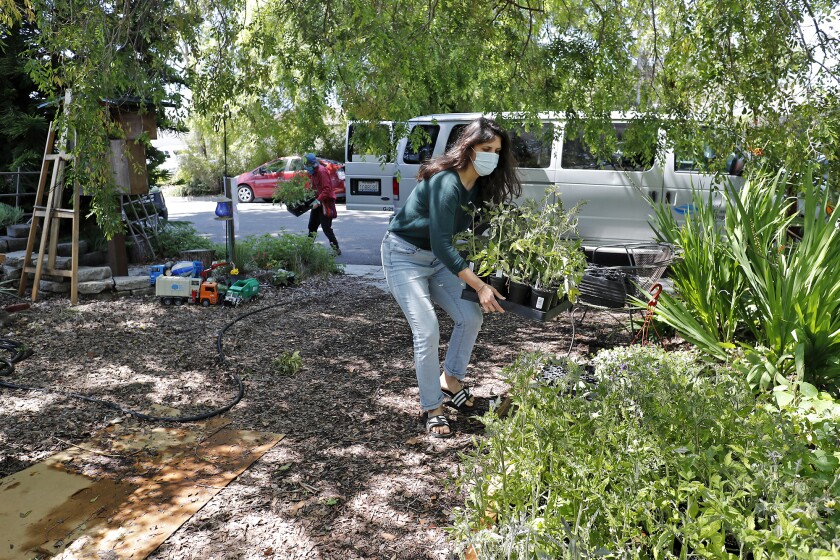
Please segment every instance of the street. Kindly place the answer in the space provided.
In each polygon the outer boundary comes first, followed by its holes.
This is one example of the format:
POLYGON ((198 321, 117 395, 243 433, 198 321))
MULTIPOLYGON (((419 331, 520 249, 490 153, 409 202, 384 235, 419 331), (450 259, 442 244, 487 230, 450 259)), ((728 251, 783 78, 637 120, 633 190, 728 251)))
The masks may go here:
MULTIPOLYGON (((333 223, 334 230, 343 254, 336 259, 339 263, 357 265, 381 265, 379 247, 387 227, 391 212, 357 211, 348 211, 343 204, 338 204, 338 216, 333 223)), ((283 207, 266 201, 237 205, 238 218, 235 222, 235 238, 239 240, 251 235, 290 233, 307 234, 308 213, 296 218, 283 207)), ((225 223, 215 217, 216 202, 209 197, 192 197, 186 198, 167 196, 166 201, 170 220, 190 222, 198 232, 218 243, 225 243, 225 223)), ((317 242, 326 245, 328 240, 319 229, 317 242)))

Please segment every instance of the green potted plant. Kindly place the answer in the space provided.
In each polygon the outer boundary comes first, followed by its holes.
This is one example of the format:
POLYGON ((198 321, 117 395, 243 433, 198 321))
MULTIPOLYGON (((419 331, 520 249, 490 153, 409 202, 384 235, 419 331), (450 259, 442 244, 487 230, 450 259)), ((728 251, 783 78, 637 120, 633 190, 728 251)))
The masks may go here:
POLYGON ((308 175, 304 172, 300 172, 287 181, 278 181, 278 184, 273 193, 273 199, 275 202, 285 204, 287 210, 296 216, 299 216, 309 210, 311 204, 316 198, 315 192, 311 189, 308 175))
POLYGON ((530 245, 529 249, 532 256, 527 281, 532 286, 531 305, 537 309, 546 310, 551 307, 552 302, 567 297, 572 301, 576 301, 578 291, 577 287, 581 280, 586 266, 586 259, 576 235, 576 218, 578 205, 568 211, 564 211, 558 192, 549 192, 546 196, 540 209, 532 214, 532 234, 527 238, 530 245), (556 201, 551 201, 552 195, 556 201))
POLYGON ((25 214, 22 208, 9 205, 4 203, 0 203, 0 227, 6 228, 8 237, 24 237, 28 234, 29 228, 29 224, 22 224, 25 214))
POLYGON ((487 211, 488 234, 486 244, 478 251, 476 259, 480 264, 478 276, 489 276, 489 283, 504 296, 508 296, 508 281, 516 255, 511 250, 511 242, 519 236, 523 229, 523 222, 520 208, 513 205, 503 204, 490 207, 487 211))

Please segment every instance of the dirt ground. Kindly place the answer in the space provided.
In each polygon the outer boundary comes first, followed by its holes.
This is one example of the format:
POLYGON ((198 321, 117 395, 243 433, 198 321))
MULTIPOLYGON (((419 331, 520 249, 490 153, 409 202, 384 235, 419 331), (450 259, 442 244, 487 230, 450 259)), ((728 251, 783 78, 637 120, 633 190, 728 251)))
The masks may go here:
MULTIPOLYGON (((7 381, 62 389, 106 399, 135 410, 148 411, 155 405, 173 407, 185 414, 199 413, 228 403, 237 392, 229 372, 237 372, 245 383, 245 397, 227 414, 232 428, 282 433, 285 438, 216 496, 149 557, 157 560, 193 558, 211 559, 270 558, 295 559, 444 559, 456 557, 444 527, 450 524, 452 510, 464 502, 451 483, 457 471, 459 453, 468 450, 481 425, 456 416, 457 436, 439 440, 425 435, 420 419, 409 328, 393 298, 355 276, 335 276, 284 289, 262 288, 260 299, 235 308, 188 306, 164 307, 153 297, 130 297, 112 300, 84 300, 74 308, 66 298, 49 299, 13 316, 0 336, 30 345, 35 354, 18 364, 7 381), (299 349, 304 365, 296 375, 279 374, 276 358, 299 349), (238 317, 243 318, 227 329, 221 342, 227 362, 218 365, 216 343, 221 328, 238 317)), ((105 407, 56 394, 0 389, 0 477, 12 474, 74 444, 79 445, 120 417, 126 425, 143 422, 105 407)), ((544 324, 509 314, 487 316, 474 353, 468 381, 481 398, 505 394, 507 388, 500 372, 522 351, 541 350, 565 355, 573 339, 568 313, 544 324)), ((628 343, 633 336, 621 323, 627 316, 589 312, 581 323, 578 312, 572 354, 584 359, 599 348, 628 343)), ((441 313, 442 340, 447 340, 452 323, 441 313)))

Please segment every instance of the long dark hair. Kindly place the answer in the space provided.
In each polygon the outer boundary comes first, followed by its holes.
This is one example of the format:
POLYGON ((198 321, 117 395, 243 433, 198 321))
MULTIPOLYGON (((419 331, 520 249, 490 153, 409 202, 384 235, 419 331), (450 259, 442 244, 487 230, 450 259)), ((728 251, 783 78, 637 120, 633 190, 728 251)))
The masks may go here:
POLYGON ((502 139, 498 165, 491 174, 479 177, 475 184, 482 202, 492 202, 498 204, 521 196, 522 188, 516 169, 516 161, 512 155, 510 136, 494 120, 480 117, 469 124, 463 129, 459 138, 445 153, 422 164, 417 177, 418 181, 427 179, 442 171, 453 169, 462 170, 473 163, 468 153, 475 145, 492 141, 496 135, 502 139))

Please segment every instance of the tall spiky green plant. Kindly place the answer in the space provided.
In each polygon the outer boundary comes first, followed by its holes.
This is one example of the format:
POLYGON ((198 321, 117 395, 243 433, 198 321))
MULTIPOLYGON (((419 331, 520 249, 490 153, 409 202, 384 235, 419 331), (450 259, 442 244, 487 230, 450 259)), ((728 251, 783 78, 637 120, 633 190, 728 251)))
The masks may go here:
POLYGON ((705 200, 695 190, 691 208, 683 224, 679 224, 673 214, 670 206, 660 205, 656 206, 657 234, 660 241, 668 242, 681 250, 682 257, 671 266, 671 275, 678 298, 663 293, 657 310, 659 318, 679 331, 683 337, 718 359, 726 360, 726 347, 734 343, 738 331, 743 329, 737 312, 746 286, 738 271, 738 267, 729 249, 723 223, 717 219, 719 206, 714 201, 723 195, 720 191, 711 192, 705 200))
POLYGON ((679 227, 667 209, 661 207, 657 213, 660 237, 681 247, 685 258, 673 268, 672 274, 678 298, 664 297, 658 310, 661 319, 709 354, 719 359, 727 359, 727 349, 740 344, 745 359, 743 367, 752 386, 764 388, 793 381, 806 381, 835 392, 840 391, 840 277, 833 269, 840 258, 840 233, 837 213, 829 214, 826 209, 828 194, 813 183, 811 169, 806 169, 793 186, 783 171, 773 176, 757 174, 739 191, 730 188, 723 192, 726 218, 724 226, 715 223, 713 202, 694 199, 698 211, 679 227), (788 191, 801 192, 801 213, 796 212, 797 200, 786 196, 788 191), (801 231, 801 240, 790 232, 801 231))
POLYGON ((764 387, 787 380, 806 381, 835 392, 840 391, 840 278, 836 268, 840 258, 840 233, 837 213, 827 214, 825 194, 814 185, 811 168, 806 168, 801 177, 800 191, 804 205, 800 214, 790 212, 796 201, 790 200, 783 204, 786 186, 783 173, 764 183, 764 188, 747 190, 739 197, 732 197, 731 212, 735 220, 730 231, 732 253, 748 286, 744 322, 756 341, 756 347, 747 349, 750 383, 764 387), (793 224, 801 227, 802 238, 798 241, 789 233, 793 224))

